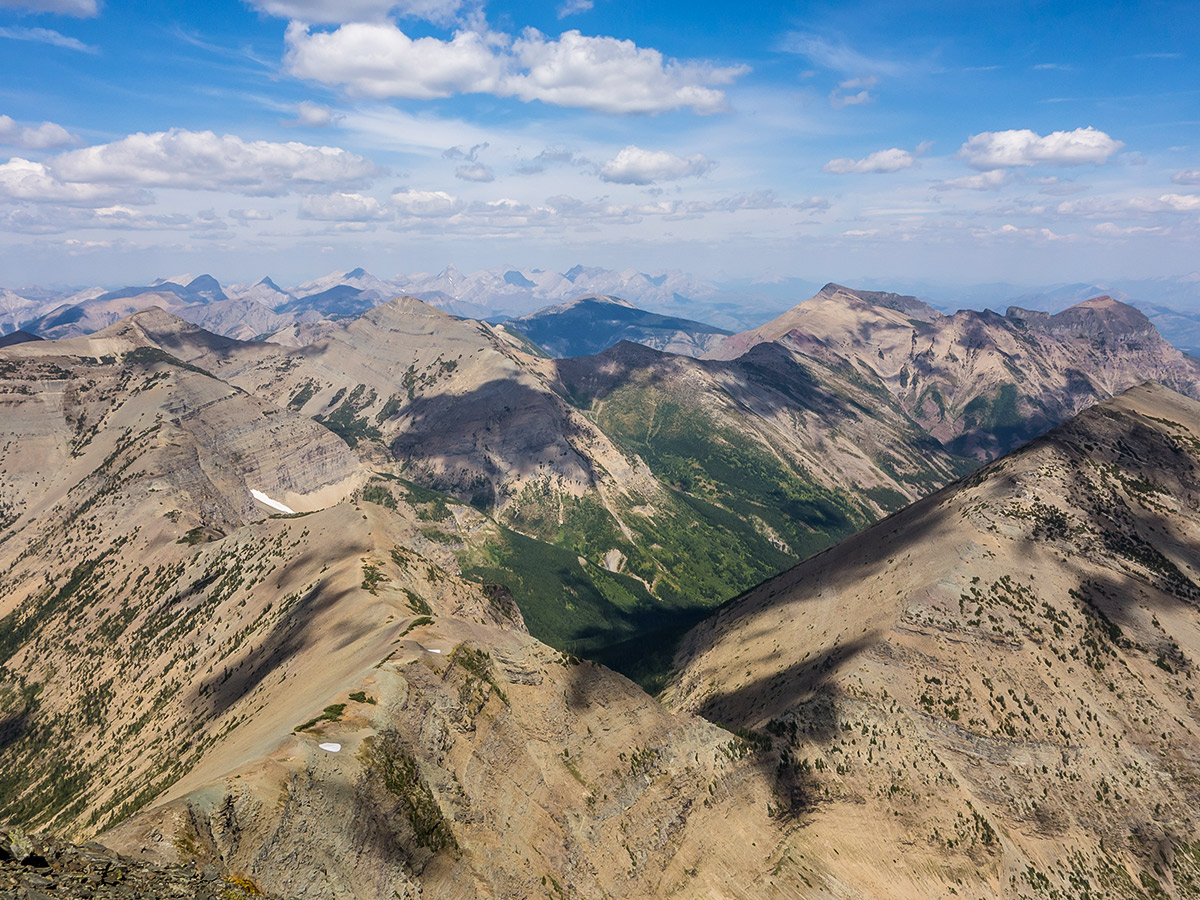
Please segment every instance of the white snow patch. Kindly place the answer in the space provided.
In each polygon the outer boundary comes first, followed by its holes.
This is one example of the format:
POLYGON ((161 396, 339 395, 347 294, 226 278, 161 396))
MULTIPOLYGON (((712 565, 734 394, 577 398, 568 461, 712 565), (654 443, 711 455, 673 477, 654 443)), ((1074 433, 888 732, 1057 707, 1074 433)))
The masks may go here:
POLYGON ((288 514, 295 514, 294 510, 282 503, 273 499, 263 492, 251 488, 250 494, 258 501, 278 511, 288 514))
POLYGON ((338 753, 341 749, 341 744, 334 742, 325 742, 318 745, 320 749, 333 753, 338 753))
POLYGON ((443 650, 439 649, 428 649, 427 647, 428 652, 436 654, 441 654, 443 650))

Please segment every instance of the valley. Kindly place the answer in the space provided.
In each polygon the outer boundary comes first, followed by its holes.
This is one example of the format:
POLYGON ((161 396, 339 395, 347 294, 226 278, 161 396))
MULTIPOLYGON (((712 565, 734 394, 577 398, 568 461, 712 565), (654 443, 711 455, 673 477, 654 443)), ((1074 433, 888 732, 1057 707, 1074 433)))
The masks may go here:
MULTIPOLYGON (((1058 312, 942 313, 912 297, 830 285, 775 320, 737 333, 591 296, 504 323, 460 318, 412 296, 367 303, 335 290, 342 314, 249 322, 272 333, 215 333, 186 320, 173 288, 99 300, 69 338, 8 341, 0 356, 0 792, 5 823, 103 843, 150 867, 195 862, 286 897, 1192 897, 1198 892, 1192 666, 1200 642, 1194 551, 1200 527, 1200 365, 1171 346, 1136 308, 1102 296, 1058 312), (123 305, 169 295, 161 309, 123 305)), ((205 308, 232 302, 220 287, 197 278, 175 286, 205 308)))

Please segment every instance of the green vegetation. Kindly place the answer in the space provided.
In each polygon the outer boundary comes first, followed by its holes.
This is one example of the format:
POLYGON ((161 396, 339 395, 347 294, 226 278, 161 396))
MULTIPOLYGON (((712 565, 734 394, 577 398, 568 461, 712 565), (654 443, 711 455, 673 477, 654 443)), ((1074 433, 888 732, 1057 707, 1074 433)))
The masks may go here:
POLYGON ((297 411, 301 409, 316 395, 319 390, 318 384, 313 379, 307 379, 290 399, 287 403, 287 408, 297 411))
POLYGON ((364 561, 362 568, 363 576, 361 587, 365 590, 374 595, 378 594, 378 585, 389 580, 387 576, 382 572, 376 564, 370 563, 364 561))
POLYGON ((386 507, 393 510, 397 508, 397 503, 395 498, 389 489, 384 485, 377 482, 371 482, 363 487, 361 496, 363 501, 386 507))
POLYGON ((339 436, 351 447, 356 447, 361 440, 382 441, 382 435, 378 428, 358 413, 373 405, 376 399, 376 392, 363 384, 358 384, 346 396, 345 389, 340 389, 331 402, 331 406, 341 400, 343 401, 327 415, 318 415, 313 417, 339 436))
POLYGON ((436 853, 445 850, 457 854, 458 848, 457 841, 432 792, 422 777, 416 760, 403 744, 398 734, 392 730, 386 730, 364 743, 364 754, 367 767, 381 778, 384 787, 400 801, 405 817, 413 830, 417 844, 436 853))
POLYGON ((346 707, 346 703, 339 703, 327 706, 321 714, 294 728, 294 732, 300 732, 308 730, 320 723, 326 721, 331 722, 335 722, 339 721, 346 707))

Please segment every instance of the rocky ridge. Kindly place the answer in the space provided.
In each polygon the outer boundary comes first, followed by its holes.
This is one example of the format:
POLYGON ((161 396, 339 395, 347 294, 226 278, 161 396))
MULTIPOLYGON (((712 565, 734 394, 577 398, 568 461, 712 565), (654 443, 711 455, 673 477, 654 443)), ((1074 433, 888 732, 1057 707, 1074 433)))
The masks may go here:
POLYGON ((922 897, 958 894, 992 897, 1196 897, 1200 891, 1200 823, 1195 815, 1200 715, 1194 692, 1200 645, 1200 562, 1193 553, 1200 535, 1200 403, 1148 384, 1091 409, 1033 443, 756 588, 695 629, 683 641, 676 678, 663 696, 668 705, 763 734, 763 753, 794 780, 807 822, 788 842, 792 877, 808 879, 816 897, 922 897))
POLYGON ((953 452, 985 460, 1012 449, 1089 406, 1151 378, 1187 395, 1200 397, 1200 363, 1167 344, 1146 316, 1132 307, 1108 297, 1093 298, 1054 315, 1012 308, 1007 315, 966 310, 947 316, 911 297, 855 290, 831 283, 814 297, 759 328, 728 337, 707 355, 729 360, 764 342, 776 342, 803 359, 820 359, 833 366, 849 366, 889 392, 911 418, 953 452))

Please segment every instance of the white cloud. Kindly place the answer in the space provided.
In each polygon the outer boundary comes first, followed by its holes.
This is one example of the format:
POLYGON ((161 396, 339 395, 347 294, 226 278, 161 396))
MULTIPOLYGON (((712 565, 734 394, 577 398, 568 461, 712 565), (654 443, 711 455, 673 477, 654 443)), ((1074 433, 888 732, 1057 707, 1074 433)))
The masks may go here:
POLYGON ((569 16, 589 11, 595 6, 593 0, 566 0, 557 8, 557 16, 560 20, 569 16))
POLYGON ((908 151, 897 148, 891 148, 873 153, 862 159, 842 158, 831 160, 822 167, 823 171, 834 174, 892 173, 915 166, 916 156, 908 151))
POLYGON ((334 112, 330 106, 308 101, 302 101, 296 108, 297 115, 295 120, 283 123, 292 126, 297 126, 315 128, 325 128, 342 118, 334 112))
POLYGON ((248 0, 250 5, 270 15, 310 23, 381 22, 391 14, 437 22, 450 22, 461 6, 461 0, 248 0))
POLYGON ((0 28, 0 38, 43 43, 57 47, 90 53, 97 53, 97 49, 80 41, 75 38, 64 35, 57 31, 39 27, 8 26, 0 28))
POLYGON ((396 97, 425 100, 448 97, 460 93, 497 93, 503 74, 503 61, 478 33, 460 30, 449 42, 430 37, 413 40, 392 24, 355 23, 344 25, 335 31, 311 33, 306 26, 293 22, 286 29, 285 65, 292 74, 324 83, 344 85, 351 94, 381 99, 396 97))
POLYGON ((926 68, 921 64, 908 61, 900 62, 860 52, 843 43, 836 43, 814 34, 794 32, 784 36, 781 47, 784 51, 803 55, 815 64, 823 68, 860 77, 867 75, 895 76, 926 68))
POLYGON ((302 198, 299 209, 300 218, 324 221, 347 222, 368 222, 391 218, 392 212, 384 207, 373 197, 357 193, 333 193, 326 195, 313 195, 302 198))
POLYGON ((73 205, 90 205, 122 199, 127 203, 136 198, 145 201, 144 192, 134 192, 143 196, 136 197, 124 188, 105 184, 75 183, 64 181, 44 164, 15 157, 0 166, 0 196, 11 200, 58 203, 73 205))
POLYGON ((495 180, 495 176, 493 170, 489 167, 481 163, 472 163, 457 167, 455 173, 455 177, 464 180, 482 183, 489 183, 495 180))
POLYGON ((48 13, 79 17, 95 17, 99 11, 99 0, 0 0, 0 9, 19 9, 37 13, 48 13))
POLYGON ((96 229, 138 231, 189 231, 199 233, 224 232, 228 226, 209 209, 194 216, 179 213, 155 214, 121 205, 114 205, 95 209, 58 206, 37 206, 14 209, 0 215, 0 230, 29 234, 58 234, 79 229, 96 229))
POLYGON ((244 141, 237 136, 173 129, 166 132, 134 134, 115 142, 69 151, 48 161, 57 177, 66 182, 103 185, 120 184, 200 190, 225 190, 252 196, 279 196, 298 186, 353 187, 384 173, 373 162, 342 149, 292 142, 244 141))
POLYGON ((705 174, 713 168, 714 164, 700 153, 685 158, 663 151, 650 151, 631 145, 621 150, 614 158, 604 163, 599 170, 601 180, 615 183, 645 185, 660 181, 675 180, 686 177, 697 177, 705 174))
POLYGON ((727 107, 724 93, 711 85, 726 85, 749 70, 746 66, 719 67, 706 63, 687 63, 664 58, 658 50, 638 47, 631 41, 607 37, 587 37, 576 31, 567 31, 553 41, 534 29, 527 29, 512 47, 513 56, 526 73, 509 77, 506 89, 521 100, 537 100, 557 106, 577 107, 618 114, 652 114, 690 106, 698 114, 722 113, 727 107))
POLYGON ((1124 237, 1142 234, 1164 234, 1169 230, 1162 226, 1139 226, 1121 227, 1111 222, 1105 222, 1097 225, 1092 229, 1095 234, 1102 237, 1124 237))
POLYGON ((23 149, 42 150, 59 149, 79 143, 78 138, 56 123, 44 122, 36 126, 22 126, 6 115, 0 115, 0 145, 15 146, 23 149))
POLYGON ((872 102, 875 98, 868 90, 862 90, 854 94, 846 95, 842 94, 835 89, 831 93, 829 98, 831 107, 835 109, 840 109, 847 106, 860 105, 872 102))
POLYGON ((869 76, 850 79, 842 82, 831 92, 829 98, 831 106, 836 109, 873 102, 875 98, 869 90, 877 85, 879 79, 874 76, 869 76), (855 93, 847 93, 851 91, 858 91, 855 93))
POLYGON ((971 136, 958 153, 974 168, 988 170, 1004 167, 1032 166, 1039 164, 1061 165, 1102 164, 1125 144, 1100 131, 1088 126, 1068 132, 1059 130, 1043 137, 1028 129, 983 133, 971 136))
POLYGON ((440 218, 452 216, 462 211, 466 206, 460 199, 441 191, 427 191, 408 190, 394 192, 391 197, 391 202, 401 214, 421 218, 440 218))
POLYGON ((1175 172, 1171 180, 1175 183, 1185 185, 1195 185, 1200 184, 1200 169, 1188 169, 1175 172))
POLYGON ((666 59, 655 49, 637 47, 633 42, 607 37, 588 37, 570 30, 554 40, 531 28, 506 47, 507 36, 461 29, 448 42, 431 37, 413 39, 390 23, 350 23, 330 32, 312 32, 307 26, 293 21, 286 31, 285 65, 293 75, 343 87, 351 94, 376 98, 438 99, 464 93, 482 93, 617 114, 650 114, 688 107, 703 115, 725 110, 725 94, 713 85, 727 85, 748 69, 666 59))
POLYGON ((974 175, 945 180, 933 183, 932 187, 937 191, 956 190, 966 190, 983 191, 996 190, 1007 184, 1011 179, 1010 173, 1002 169, 994 169, 974 175))
POLYGON ((1118 215, 1141 215, 1159 213, 1171 213, 1200 211, 1200 195, 1168 193, 1155 197, 1099 198, 1065 201, 1057 205, 1056 210, 1060 215, 1097 218, 1118 215))
POLYGON ((1193 211, 1200 210, 1200 195, 1167 194, 1160 196, 1159 201, 1163 203, 1172 210, 1177 211, 1193 211))

